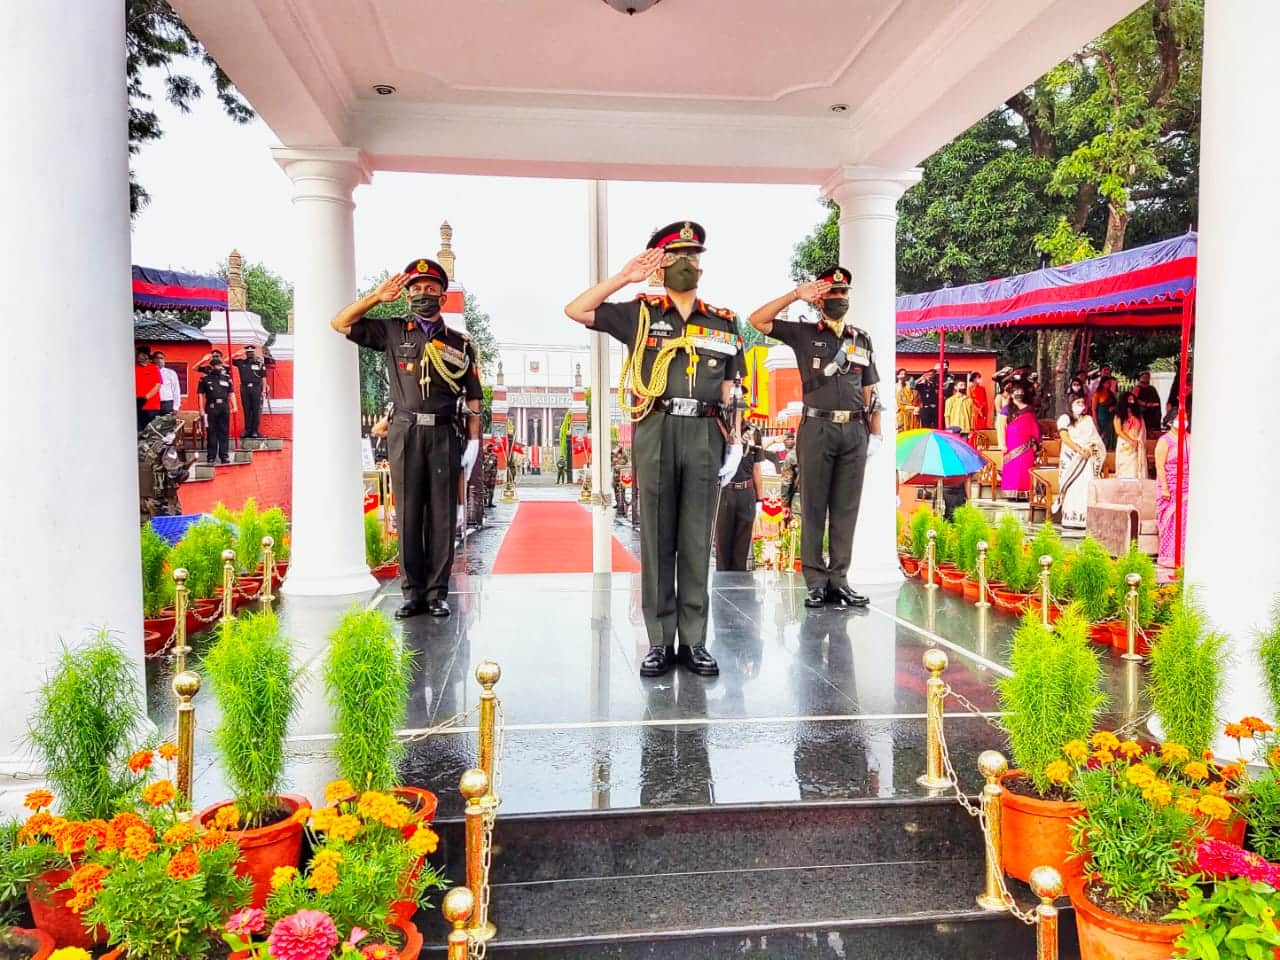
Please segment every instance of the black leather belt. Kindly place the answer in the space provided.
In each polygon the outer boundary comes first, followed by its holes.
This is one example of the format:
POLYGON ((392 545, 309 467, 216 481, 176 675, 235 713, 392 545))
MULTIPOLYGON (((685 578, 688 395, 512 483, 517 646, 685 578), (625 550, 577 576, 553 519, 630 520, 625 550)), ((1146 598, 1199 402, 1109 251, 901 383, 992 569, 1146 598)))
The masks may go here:
POLYGON ((828 420, 838 424, 848 423, 861 418, 863 411, 843 410, 823 410, 806 406, 802 409, 804 417, 828 420))
POLYGON ((455 415, 451 413, 420 413, 395 411, 392 418, 394 421, 409 425, 426 426, 446 426, 455 424, 455 415))
POLYGON ((691 398, 669 398, 656 401, 657 407, 670 415, 685 417, 715 417, 721 414, 722 406, 718 403, 701 401, 691 398))
POLYGON ((729 483, 727 487, 734 490, 745 489, 754 485, 754 480, 749 479, 742 481, 729 483))

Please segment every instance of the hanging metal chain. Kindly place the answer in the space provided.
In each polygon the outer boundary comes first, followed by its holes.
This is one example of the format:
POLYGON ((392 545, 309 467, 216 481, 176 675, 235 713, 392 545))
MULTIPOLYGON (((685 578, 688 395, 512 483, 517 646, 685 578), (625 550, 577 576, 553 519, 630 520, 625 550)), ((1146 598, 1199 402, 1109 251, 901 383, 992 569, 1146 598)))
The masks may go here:
POLYGON ((997 719, 989 715, 989 711, 984 711, 963 695, 954 690, 950 685, 944 685, 943 692, 944 698, 949 697, 953 699, 964 709, 986 722, 988 726, 1005 736, 1006 732, 997 719))

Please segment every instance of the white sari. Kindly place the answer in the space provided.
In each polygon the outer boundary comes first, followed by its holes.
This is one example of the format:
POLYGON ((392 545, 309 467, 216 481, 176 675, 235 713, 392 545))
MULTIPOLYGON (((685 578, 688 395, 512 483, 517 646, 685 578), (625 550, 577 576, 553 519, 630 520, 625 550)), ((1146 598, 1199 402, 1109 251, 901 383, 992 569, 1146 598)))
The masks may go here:
POLYGON ((1100 477, 1104 461, 1104 446, 1093 419, 1086 412, 1073 424, 1066 413, 1058 419, 1059 432, 1065 431, 1077 446, 1087 449, 1092 446, 1092 455, 1084 456, 1063 442, 1059 458, 1059 490, 1054 509, 1064 527, 1085 528, 1089 488, 1094 478, 1100 477))

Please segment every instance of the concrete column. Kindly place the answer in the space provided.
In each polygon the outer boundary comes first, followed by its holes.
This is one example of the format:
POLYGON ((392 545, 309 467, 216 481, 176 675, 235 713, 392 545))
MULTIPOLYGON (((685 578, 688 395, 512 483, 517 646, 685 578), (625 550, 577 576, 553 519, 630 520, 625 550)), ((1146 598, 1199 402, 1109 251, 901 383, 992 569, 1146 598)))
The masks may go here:
POLYGON ((920 179, 920 169, 894 170, 850 165, 836 170, 823 186, 823 194, 840 205, 840 261, 852 274, 849 321, 866 331, 872 340, 880 378, 880 399, 884 409, 881 420, 884 441, 880 452, 868 460, 849 580, 855 586, 900 582, 901 576, 895 549, 896 474, 894 457, 895 427, 895 393, 893 387, 896 335, 895 327, 897 202, 905 190, 920 179))
POLYGON ((364 558, 357 348, 331 329, 330 320, 356 293, 352 190, 370 179, 359 151, 347 148, 307 149, 275 148, 272 154, 293 182, 294 265, 296 323, 295 344, 292 557, 284 592, 293 596, 334 596, 360 593, 377 587, 364 558))
MULTIPOLYGON (((1271 226, 1280 214, 1280 199, 1266 164, 1259 160, 1280 150, 1280 131, 1272 124, 1257 122, 1257 106, 1280 95, 1280 78, 1272 68, 1271 42, 1280 32, 1280 8, 1269 0, 1206 4, 1205 21, 1201 155, 1200 247, 1198 259, 1194 423, 1189 442, 1190 482, 1185 571, 1215 628, 1229 636, 1226 692, 1217 714, 1232 721, 1246 715, 1275 718, 1262 685, 1255 631, 1268 623, 1280 576, 1280 556, 1275 546, 1280 530, 1280 514, 1264 495, 1245 515, 1229 491, 1240 491, 1243 484, 1269 486, 1280 469, 1280 457, 1268 404, 1239 404, 1232 388, 1243 371, 1272 371, 1280 364, 1280 341, 1275 337, 1280 311, 1265 282, 1274 270, 1271 226)), ((1235 757, 1235 745, 1223 743, 1222 755, 1235 757)))
POLYGON ((92 628, 110 628, 142 665, 135 403, 133 398, 126 94, 124 88, 125 15, 121 4, 50 0, 9 19, 0 39, 0 127, 10 137, 0 184, 0 207, 7 228, 0 232, 0 312, 20 338, 0 385, 0 546, 0 633, 6 647, 0 680, 0 789, 31 790, 31 782, 12 784, 10 775, 31 769, 23 740, 34 695, 64 643, 76 647, 92 628))

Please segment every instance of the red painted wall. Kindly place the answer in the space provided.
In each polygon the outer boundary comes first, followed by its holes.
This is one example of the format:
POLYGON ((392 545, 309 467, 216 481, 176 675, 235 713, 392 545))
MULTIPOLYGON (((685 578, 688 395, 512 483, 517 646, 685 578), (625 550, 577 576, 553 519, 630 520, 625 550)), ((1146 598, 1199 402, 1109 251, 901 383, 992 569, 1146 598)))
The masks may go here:
POLYGON ((213 480, 181 484, 179 494, 184 514, 210 512, 219 501, 236 511, 248 497, 254 497, 261 511, 273 506, 281 506, 287 514, 291 514, 292 443, 287 439, 281 451, 254 451, 252 464, 216 468, 216 474, 213 480))

